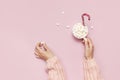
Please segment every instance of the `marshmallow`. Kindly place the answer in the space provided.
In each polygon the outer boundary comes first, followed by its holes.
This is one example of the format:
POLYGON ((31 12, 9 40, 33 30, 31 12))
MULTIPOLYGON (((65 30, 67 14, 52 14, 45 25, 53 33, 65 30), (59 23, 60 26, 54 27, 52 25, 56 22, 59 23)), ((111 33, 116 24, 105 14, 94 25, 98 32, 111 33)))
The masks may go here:
POLYGON ((72 29, 72 32, 74 36, 75 37, 79 39, 85 38, 88 34, 88 27, 87 26, 83 26, 81 23, 78 23, 74 24, 74 25, 72 29))

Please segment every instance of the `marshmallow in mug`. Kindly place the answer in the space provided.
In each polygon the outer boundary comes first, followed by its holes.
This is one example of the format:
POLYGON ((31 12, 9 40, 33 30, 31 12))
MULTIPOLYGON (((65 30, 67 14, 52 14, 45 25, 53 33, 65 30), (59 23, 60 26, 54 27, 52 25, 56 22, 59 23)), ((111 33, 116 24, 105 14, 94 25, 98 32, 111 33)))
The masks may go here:
POLYGON ((86 26, 84 26, 80 23, 76 23, 73 27, 72 32, 74 36, 75 37, 79 39, 85 38, 88 34, 88 27, 86 26))

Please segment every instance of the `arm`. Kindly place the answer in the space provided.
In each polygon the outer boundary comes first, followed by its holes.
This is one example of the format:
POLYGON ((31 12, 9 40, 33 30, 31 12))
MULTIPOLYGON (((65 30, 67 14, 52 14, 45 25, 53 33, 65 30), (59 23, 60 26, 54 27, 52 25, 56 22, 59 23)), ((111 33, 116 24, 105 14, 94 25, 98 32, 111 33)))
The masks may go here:
POLYGON ((93 45, 92 40, 88 38, 86 39, 87 38, 84 39, 85 43, 85 53, 83 61, 84 75, 84 80, 103 80, 101 76, 100 71, 97 64, 96 63, 93 57, 94 48, 93 45))
POLYGON ((83 63, 84 73, 84 80, 103 80, 101 76, 99 68, 94 59, 88 60, 84 59, 83 63))
POLYGON ((65 80, 64 75, 63 69, 59 61, 56 56, 55 56, 51 58, 46 61, 47 63, 47 68, 48 76, 49 80, 65 80))
POLYGON ((37 57, 38 58, 39 58, 45 61, 47 65, 47 69, 48 77, 49 80, 65 80, 64 77, 64 73, 60 63, 57 57, 56 56, 55 57, 53 53, 48 47, 45 43, 38 43, 36 46, 35 50, 35 54, 37 57))

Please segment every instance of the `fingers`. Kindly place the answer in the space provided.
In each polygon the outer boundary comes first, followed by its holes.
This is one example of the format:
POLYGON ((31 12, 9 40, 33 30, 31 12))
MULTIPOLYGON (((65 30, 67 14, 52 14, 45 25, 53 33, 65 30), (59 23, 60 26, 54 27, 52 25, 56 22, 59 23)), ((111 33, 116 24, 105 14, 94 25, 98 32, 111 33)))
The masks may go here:
POLYGON ((38 52, 35 51, 34 54, 37 56, 39 56, 38 52))
POLYGON ((87 38, 84 38, 85 47, 88 48, 89 47, 87 38))
POLYGON ((91 39, 89 38, 84 38, 85 47, 92 48, 93 48, 93 44, 91 39))
POLYGON ((40 42, 36 44, 38 45, 36 46, 38 50, 42 50, 44 49, 46 51, 49 50, 49 49, 46 43, 44 42, 40 42), (42 48, 43 48, 43 49, 42 49, 42 48))
POLYGON ((37 58, 42 58, 40 59, 46 60, 52 56, 52 52, 50 52, 50 50, 47 45, 43 42, 38 42, 40 43, 36 43, 38 44, 36 45, 34 54, 35 54, 37 58))
POLYGON ((50 51, 47 45, 45 44, 47 43, 41 42, 40 42, 36 44, 35 51, 36 52, 42 55, 43 55, 48 52, 50 51))
POLYGON ((39 52, 35 52, 33 53, 37 56, 35 57, 39 59, 44 59, 44 55, 37 53, 39 52))
POLYGON ((93 48, 94 47, 91 39, 90 38, 86 39, 88 40, 89 46, 91 48, 93 48))
POLYGON ((46 51, 49 50, 49 49, 46 43, 43 43, 43 47, 46 51))
POLYGON ((39 53, 35 51, 34 53, 36 56, 37 57, 41 58, 42 57, 40 53, 39 55, 39 53))
POLYGON ((36 48, 35 46, 35 51, 41 54, 42 53, 44 53, 44 50, 41 48, 42 44, 41 43, 37 43, 36 48))
POLYGON ((40 42, 38 44, 37 42, 36 49, 41 50, 41 48, 40 48, 42 45, 40 42))

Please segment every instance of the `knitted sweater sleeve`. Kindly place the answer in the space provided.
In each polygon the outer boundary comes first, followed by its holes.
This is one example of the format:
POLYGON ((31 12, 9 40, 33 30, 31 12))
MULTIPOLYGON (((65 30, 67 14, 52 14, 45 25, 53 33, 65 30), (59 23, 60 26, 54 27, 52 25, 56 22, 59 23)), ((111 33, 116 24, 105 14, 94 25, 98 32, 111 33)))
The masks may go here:
POLYGON ((103 77, 102 79, 101 74, 98 66, 95 60, 93 59, 88 60, 84 59, 83 61, 84 75, 84 80, 103 80, 103 77))
POLYGON ((65 80, 64 72, 62 67, 57 57, 55 56, 51 58, 46 61, 47 63, 47 70, 48 76, 48 80, 65 80))

